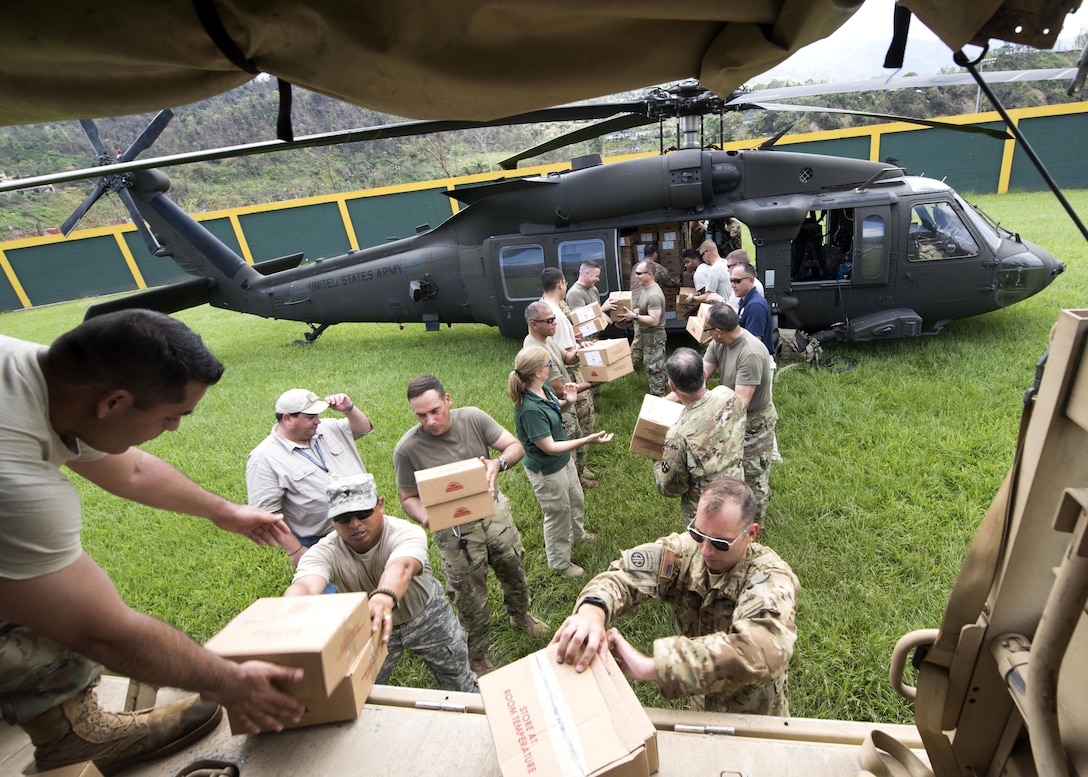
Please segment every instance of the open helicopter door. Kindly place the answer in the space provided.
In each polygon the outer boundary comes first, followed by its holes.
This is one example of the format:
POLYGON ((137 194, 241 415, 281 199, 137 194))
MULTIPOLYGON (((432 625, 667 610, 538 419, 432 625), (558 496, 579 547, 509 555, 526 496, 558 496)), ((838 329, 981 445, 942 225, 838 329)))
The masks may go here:
POLYGON ((498 325, 503 335, 509 337, 523 337, 527 330, 524 315, 525 307, 542 296, 540 276, 545 267, 560 267, 570 286, 577 280, 582 261, 596 261, 601 267, 601 277, 597 287, 603 299, 610 292, 624 288, 618 266, 616 229, 603 229, 558 234, 512 235, 489 238, 483 242, 485 265, 489 268, 491 290, 498 312, 498 325))

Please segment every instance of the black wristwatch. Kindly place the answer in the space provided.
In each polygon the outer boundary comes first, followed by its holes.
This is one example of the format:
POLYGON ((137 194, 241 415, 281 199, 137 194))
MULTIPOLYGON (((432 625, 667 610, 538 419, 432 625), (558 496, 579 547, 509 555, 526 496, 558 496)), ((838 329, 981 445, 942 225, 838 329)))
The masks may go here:
POLYGON ((498 457, 499 471, 504 473, 508 468, 508 464, 502 456, 498 457))

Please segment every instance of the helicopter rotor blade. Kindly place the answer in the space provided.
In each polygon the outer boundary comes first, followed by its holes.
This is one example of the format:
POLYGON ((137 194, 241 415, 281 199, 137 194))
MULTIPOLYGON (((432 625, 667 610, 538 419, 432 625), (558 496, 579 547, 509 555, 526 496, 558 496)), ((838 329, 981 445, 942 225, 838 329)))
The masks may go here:
POLYGON ((505 170, 516 169, 519 161, 536 156, 586 140, 590 140, 604 135, 653 123, 657 119, 630 114, 615 117, 602 122, 578 129, 564 134, 508 157, 499 162, 500 167, 505 170))
MULTIPOLYGON (((336 145, 348 143, 423 135, 442 132, 553 121, 568 121, 601 119, 641 107, 641 103, 623 102, 582 106, 562 106, 486 121, 454 120, 436 120, 412 121, 301 136, 291 141, 272 140, 138 160, 132 159, 111 164, 111 173, 118 174, 147 169, 170 167, 194 162, 220 160, 265 153, 336 145)), ((0 192, 64 183, 96 177, 103 173, 99 168, 94 167, 0 182, 0 192)))
POLYGON ((129 147, 123 153, 118 156, 117 161, 126 162, 133 159, 144 150, 151 146, 165 128, 174 115, 173 111, 168 108, 159 112, 129 147))
POLYGON ((96 154, 96 157, 102 165, 109 161, 110 157, 106 150, 94 121, 90 119, 80 119, 79 122, 84 132, 91 144, 96 154))
POLYGON ((977 125, 961 124, 881 113, 857 111, 816 106, 805 106, 780 103, 746 103, 765 110, 772 110, 823 113, 833 113, 906 122, 936 128, 969 133, 980 134, 1002 140, 1011 140, 1012 136, 1008 134, 1006 130, 997 130, 977 125))
MULTIPOLYGON (((659 87, 649 90, 642 99, 583 105, 558 106, 487 121, 450 120, 412 121, 298 137, 291 141, 274 140, 140 160, 129 159, 113 165, 113 172, 117 174, 158 167, 169 167, 193 162, 217 160, 280 151, 477 128, 558 121, 601 120, 628 114, 654 118, 739 110, 749 104, 773 110, 772 100, 849 92, 973 84, 969 73, 868 80, 841 84, 821 84, 735 92, 723 99, 692 82, 694 86, 682 84, 672 90, 659 87)), ((0 182, 0 192, 64 183, 100 176, 102 172, 94 167, 0 182)), ((1043 70, 993 71, 984 74, 989 83, 1066 79, 1075 76, 1075 68, 1043 70)), ((890 117, 894 119, 923 123, 910 118, 890 117)), ((131 149, 132 157, 143 149, 131 149)), ((144 133, 153 139, 149 128, 144 133)), ((992 135, 994 131, 979 130, 992 135)))
POLYGON ((72 232, 78 223, 103 194, 111 188, 110 183, 104 178, 98 181, 91 192, 64 222, 61 227, 61 233, 66 237, 72 232))
MULTIPOLYGON (((816 97, 839 94, 955 86, 977 86, 972 76, 968 72, 935 74, 927 76, 913 76, 843 82, 831 84, 810 84, 736 92, 727 99, 726 106, 732 110, 738 104, 807 97, 816 97)), ((987 83, 992 84, 1070 79, 1076 74, 1076 68, 1056 68, 1027 70, 987 71, 982 73, 987 83)))
POLYGON ((142 215, 139 211, 133 198, 131 193, 127 187, 123 187, 117 190, 118 195, 121 200, 130 214, 134 225, 142 238, 151 254, 154 256, 160 247, 160 244, 146 223, 142 215))

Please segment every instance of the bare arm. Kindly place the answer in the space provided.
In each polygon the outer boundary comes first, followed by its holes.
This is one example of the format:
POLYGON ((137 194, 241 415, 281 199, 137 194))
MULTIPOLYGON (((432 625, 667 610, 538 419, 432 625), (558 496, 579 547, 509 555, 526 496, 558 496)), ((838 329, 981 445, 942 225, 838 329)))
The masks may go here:
POLYGON ((320 575, 314 574, 310 574, 302 577, 292 583, 283 593, 284 597, 317 595, 321 595, 330 582, 320 575))
POLYGON ((280 516, 246 505, 238 505, 208 491, 159 458, 138 448, 130 448, 125 452, 89 462, 70 462, 68 466, 74 471, 113 494, 153 507, 209 519, 220 529, 240 534, 259 544, 274 545, 290 536, 290 532, 280 516))
POLYGON ((573 440, 556 441, 550 435, 533 441, 535 445, 545 453, 551 455, 555 455, 571 451, 588 444, 606 444, 613 438, 613 433, 601 431, 573 440))
MULTIPOLYGON (((497 478, 499 471, 499 464, 498 459, 502 458, 508 468, 513 466, 520 462, 524 455, 524 449, 520 442, 508 431, 504 429, 499 438, 490 444, 490 448, 499 451, 499 456, 495 458, 479 457, 484 461, 490 489, 493 495, 497 488, 497 478)), ((403 489, 401 503, 404 504, 403 489)))
POLYGON ((373 431, 373 424, 365 413, 345 394, 334 394, 325 398, 330 408, 343 413, 353 431, 361 437, 373 431))
POLYGON ((0 579, 0 614, 126 676, 154 684, 193 690, 225 705, 242 718, 251 731, 281 730, 285 722, 298 722, 304 710, 304 704, 276 688, 301 679, 301 670, 259 662, 233 663, 197 645, 192 639, 167 624, 126 607, 106 574, 84 553, 76 562, 57 572, 24 580, 0 579))
POLYGON ((428 528, 428 520, 426 510, 419 496, 418 488, 398 488, 400 503, 404 511, 410 518, 426 528, 428 528))
POLYGON ((645 655, 633 647, 615 627, 607 631, 607 642, 610 650, 618 665, 627 677, 638 680, 657 680, 656 668, 653 657, 645 655))
POLYGON ((744 404, 745 409, 749 406, 754 395, 756 387, 755 385, 747 385, 739 384, 735 386, 734 391, 744 404))
MULTIPOLYGON (((398 601, 404 597, 412 578, 422 572, 422 565, 418 559, 407 557, 389 559, 379 581, 379 588, 387 588, 395 593, 398 601)), ((370 597, 369 604, 372 634, 380 628, 384 629, 382 637, 383 643, 388 643, 392 629, 392 616, 393 599, 386 594, 380 593, 370 597)))

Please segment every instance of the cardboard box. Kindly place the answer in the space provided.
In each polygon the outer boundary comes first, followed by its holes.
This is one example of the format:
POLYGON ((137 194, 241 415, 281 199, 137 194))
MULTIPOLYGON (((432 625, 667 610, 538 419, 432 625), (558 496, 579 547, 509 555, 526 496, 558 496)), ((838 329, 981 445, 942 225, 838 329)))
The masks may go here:
POLYGON ((611 321, 615 322, 619 322, 622 311, 631 309, 633 305, 630 291, 617 291, 609 293, 609 299, 612 300, 615 306, 609 313, 611 321))
POLYGON ((582 366, 582 373, 585 380, 592 383, 610 382, 620 377, 631 374, 635 371, 631 356, 627 356, 620 360, 609 364, 593 366, 582 366))
POLYGON ((464 498, 465 496, 489 491, 485 464, 477 457, 417 471, 415 476, 421 502, 426 507, 464 498))
POLYGON ((661 239, 663 243, 668 242, 674 242, 678 240, 678 233, 675 229, 665 230, 661 231, 661 239))
POLYGON ((679 420, 684 408, 682 404, 651 395, 645 395, 632 437, 629 451, 659 461, 662 456, 662 449, 668 430, 679 420))
POLYGON ((655 243, 657 239, 656 231, 651 229, 644 229, 639 230, 638 237, 638 242, 644 244, 655 243))
MULTIPOLYGON (((381 640, 381 630, 371 635, 363 650, 349 669, 348 675, 342 679, 330 695, 326 697, 306 699, 308 709, 297 724, 285 723, 285 729, 297 728, 334 722, 353 720, 357 719, 388 653, 388 648, 381 640)), ((243 723, 228 711, 228 719, 231 731, 235 735, 249 733, 243 723)))
POLYGON ((576 328, 580 325, 594 320, 600 317, 602 313, 599 303, 592 303, 588 305, 571 309, 569 319, 576 328))
POLYGON ((685 406, 680 403, 668 400, 662 397, 646 394, 644 398, 633 435, 644 439, 660 443, 664 443, 668 431, 679 419, 685 406))
POLYGON ((689 316, 686 325, 686 330, 691 336, 695 338, 698 343, 703 344, 708 343, 711 337, 711 333, 706 330, 706 324, 696 316, 689 316))
POLYGON ((659 763, 655 729, 611 655, 593 661, 585 672, 577 673, 571 664, 557 664, 554 644, 544 649, 489 673, 479 679, 481 695, 503 777, 527 777, 531 775, 584 775, 588 777, 646 777, 658 771, 659 763))
POLYGON ((707 330, 708 324, 708 318, 712 305, 705 303, 701 303, 695 315, 689 317, 686 327, 686 331, 690 334, 701 344, 709 342, 712 334, 707 330))
POLYGON ((67 766, 35 773, 40 777, 103 777, 101 772, 91 760, 76 764, 72 764, 67 766))
POLYGON ((660 461, 663 456, 663 445, 659 443, 634 436, 632 436, 629 448, 629 452, 649 458, 655 461, 660 461))
POLYGON ((297 698, 308 700, 328 697, 346 676, 370 638, 370 620, 366 593, 344 593, 340 594, 258 599, 230 622, 206 643, 206 647, 219 655, 239 663, 254 659, 304 669, 304 678, 286 690, 297 698))
POLYGON ((595 343, 586 346, 576 351, 582 368, 607 365, 631 358, 631 349, 629 341, 624 338, 599 340, 595 343))
POLYGON ((610 325, 611 321, 607 315, 602 314, 600 317, 575 326, 576 333, 583 339, 591 338, 598 333, 603 331, 610 325))
POLYGON ((495 511, 493 496, 489 492, 485 491, 477 494, 465 494, 453 500, 426 507, 429 531, 434 532, 494 515, 495 511))

